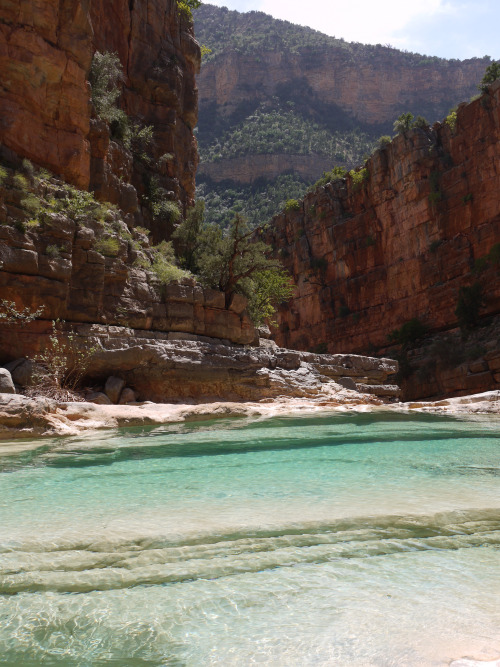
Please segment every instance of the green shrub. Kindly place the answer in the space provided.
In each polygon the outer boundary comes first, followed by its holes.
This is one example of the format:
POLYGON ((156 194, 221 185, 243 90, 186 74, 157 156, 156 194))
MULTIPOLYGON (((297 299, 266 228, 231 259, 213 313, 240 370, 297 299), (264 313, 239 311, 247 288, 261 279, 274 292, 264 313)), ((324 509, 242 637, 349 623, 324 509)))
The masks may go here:
POLYGON ((338 166, 334 166, 329 172, 323 172, 323 176, 310 187, 308 191, 312 191, 331 182, 344 178, 348 172, 343 168, 338 166))
POLYGON ((178 267, 176 263, 175 253, 171 242, 162 241, 161 243, 153 248, 154 257, 151 269, 161 284, 165 285, 191 275, 191 273, 178 267))
POLYGON ((20 173, 16 173, 13 178, 13 181, 14 187, 18 189, 23 191, 27 191, 28 187, 28 181, 26 177, 20 173))
POLYGON ((29 160, 25 158, 22 161, 22 169, 27 178, 31 181, 33 181, 35 170, 33 165, 30 160, 29 160))
POLYGON ((124 81, 123 69, 117 53, 96 51, 93 57, 89 77, 92 93, 92 100, 97 114, 100 118, 108 123, 113 137, 126 143, 129 139, 129 127, 128 118, 124 111, 116 105, 121 94, 120 85, 124 81))
POLYGON ((110 257, 116 257, 118 254, 120 248, 120 244, 118 238, 113 236, 108 237, 102 237, 96 240, 94 245, 94 249, 101 254, 110 257))
POLYGON ((4 181, 7 177, 8 173, 6 169, 0 165, 0 185, 2 185, 4 181))
POLYGON ((392 142, 392 138, 388 135, 384 135, 379 138, 377 143, 379 148, 382 149, 386 147, 392 142))
POLYGON ((488 66, 478 88, 483 94, 488 92, 490 84, 497 80, 500 76, 500 62, 495 61, 488 66))
POLYGON ((453 133, 454 133, 456 129, 457 119, 457 114, 456 109, 452 109, 449 113, 445 119, 445 123, 449 126, 452 132, 453 133))
POLYGON ((44 310, 44 306, 42 306, 35 311, 28 307, 21 310, 18 309, 14 301, 9 301, 5 299, 0 299, 0 321, 9 324, 19 324, 22 326, 40 317, 44 310))
POLYGON ((39 199, 36 195, 30 193, 20 201, 21 207, 31 215, 35 215, 40 212, 41 207, 41 203, 39 199))
POLYGON ((297 211, 301 209, 301 204, 295 199, 288 199, 286 203, 284 209, 285 212, 297 211))
POLYGON ((54 245, 49 245, 46 247, 45 254, 48 256, 52 258, 56 258, 60 256, 60 249, 58 246, 54 245))
POLYGON ((191 21, 193 20, 192 9, 196 9, 200 7, 201 3, 201 0, 177 0, 177 4, 179 12, 189 20, 191 21))
POLYGON ((363 168, 357 171, 353 169, 349 172, 349 176, 351 177, 354 190, 360 188, 363 183, 369 178, 369 173, 367 168, 363 168))
POLYGON ((413 122, 413 126, 414 128, 427 129, 429 128, 429 123, 424 117, 419 115, 416 118, 413 122))
POLYGON ((163 219, 169 222, 174 223, 178 222, 181 218, 181 212, 179 206, 176 202, 167 200, 163 200, 152 203, 152 210, 154 217, 159 219, 163 219))
POLYGON ((393 130, 398 134, 403 134, 407 132, 407 131, 411 129, 414 116, 411 112, 407 112, 400 115, 395 121, 393 126, 393 130))

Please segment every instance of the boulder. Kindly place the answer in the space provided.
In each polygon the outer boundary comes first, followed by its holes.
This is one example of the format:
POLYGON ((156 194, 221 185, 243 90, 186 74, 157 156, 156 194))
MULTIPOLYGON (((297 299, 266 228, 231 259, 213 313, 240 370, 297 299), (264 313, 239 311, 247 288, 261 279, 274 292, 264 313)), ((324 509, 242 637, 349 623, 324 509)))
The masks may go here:
POLYGON ((5 366, 11 373, 13 382, 17 385, 23 388, 31 385, 34 373, 38 368, 41 375, 43 371, 40 366, 32 361, 24 358, 11 362, 5 366))
POLYGON ((120 405, 136 402, 137 396, 135 392, 130 388, 129 387, 125 387, 122 391, 120 395, 119 402, 120 405))
POLYGON ((110 376, 107 380, 104 389, 105 393, 114 404, 118 403, 120 396, 122 391, 125 386, 124 380, 118 377, 114 376, 110 376))
POLYGON ((12 378, 10 372, 5 368, 0 368, 0 393, 9 394, 15 394, 16 392, 12 378))
POLYGON ((99 392, 92 392, 86 396, 86 401, 97 404, 104 405, 110 405, 113 403, 110 399, 105 393, 99 392))

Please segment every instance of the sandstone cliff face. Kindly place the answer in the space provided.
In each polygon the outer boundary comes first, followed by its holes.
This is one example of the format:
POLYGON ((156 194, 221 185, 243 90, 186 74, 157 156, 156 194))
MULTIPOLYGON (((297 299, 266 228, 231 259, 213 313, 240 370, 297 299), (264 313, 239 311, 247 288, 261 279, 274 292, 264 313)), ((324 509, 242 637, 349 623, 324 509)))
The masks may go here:
MULTIPOLYGON (((500 241, 500 150, 500 85, 497 81, 487 94, 473 102, 459 106, 455 131, 447 124, 437 124, 430 130, 415 129, 397 137, 388 147, 375 153, 366 164, 366 178, 360 173, 356 184, 351 177, 333 182, 306 196, 299 211, 281 214, 273 219, 268 237, 292 274, 297 287, 295 296, 289 305, 281 310, 276 338, 279 344, 298 349, 323 348, 331 352, 359 352, 387 348, 389 333, 416 317, 432 332, 451 330, 457 326, 456 310, 460 288, 480 282, 485 302, 480 311, 482 317, 498 315, 500 311, 500 277, 494 248, 500 241)), ((499 385, 487 365, 478 391, 499 385)), ((467 390, 456 379, 447 392, 467 390)), ((427 392, 440 392, 436 384, 427 383, 427 392)), ((421 390, 417 382, 412 391, 413 396, 421 390)))
POLYGON ((146 0, 142 2, 123 0, 50 0, 43 2, 16 1, 2 4, 0 11, 0 63, 2 116, 0 120, 0 142, 19 155, 49 169, 80 188, 91 188, 102 199, 118 204, 127 213, 135 214, 141 220, 140 197, 145 191, 145 182, 155 175, 172 200, 176 200, 184 207, 192 203, 197 156, 196 143, 192 133, 197 117, 197 91, 194 77, 199 65, 199 49, 188 21, 179 14, 175 0, 146 0), (118 53, 125 77, 120 104, 129 116, 154 127, 154 145, 152 159, 146 166, 118 143, 111 141, 107 125, 93 117, 88 80, 92 58, 95 50, 118 53), (158 159, 166 153, 172 156, 160 164, 158 159))
POLYGON ((180 282, 168 284, 153 266, 159 250, 151 245, 143 229, 130 229, 116 208, 99 204, 87 193, 83 193, 58 180, 33 176, 30 190, 27 178, 18 172, 3 170, 6 175, 0 175, 0 363, 23 357, 31 357, 42 350, 51 329, 53 320, 62 320, 70 330, 76 324, 100 325, 133 327, 154 339, 157 332, 221 338, 239 344, 247 344, 256 340, 256 332, 246 312, 246 299, 236 294, 227 306, 224 293, 201 287, 192 277, 184 277, 180 282), (21 316, 5 323, 5 303, 14 302, 18 313, 41 311, 35 321, 26 323, 21 316), (31 207, 32 219, 25 207, 31 207))
POLYGON ((294 54, 265 51, 250 55, 234 51, 222 54, 203 66, 198 80, 200 107, 216 107, 218 115, 229 118, 243 103, 248 103, 250 89, 258 103, 273 96, 285 96, 285 88, 289 89, 288 96, 307 94, 304 104, 323 105, 333 111, 340 110, 361 123, 378 126, 390 123, 405 109, 440 117, 446 113, 453 100, 464 99, 475 93, 477 83, 482 77, 487 63, 482 58, 465 61, 439 61, 417 66, 409 61, 398 50, 381 47, 375 52, 360 53, 354 57, 342 47, 319 47, 294 54))

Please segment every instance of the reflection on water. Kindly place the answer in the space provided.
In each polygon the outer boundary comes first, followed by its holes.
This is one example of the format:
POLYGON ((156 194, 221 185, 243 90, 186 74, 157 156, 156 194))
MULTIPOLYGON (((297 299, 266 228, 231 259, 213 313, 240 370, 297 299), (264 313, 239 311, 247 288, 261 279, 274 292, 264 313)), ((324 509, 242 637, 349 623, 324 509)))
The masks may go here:
POLYGON ((445 665, 462 658, 500 659, 500 422, 493 418, 472 420, 380 414, 248 420, 125 430, 89 438, 56 439, 0 455, 0 663, 15 665, 392 665, 445 665))

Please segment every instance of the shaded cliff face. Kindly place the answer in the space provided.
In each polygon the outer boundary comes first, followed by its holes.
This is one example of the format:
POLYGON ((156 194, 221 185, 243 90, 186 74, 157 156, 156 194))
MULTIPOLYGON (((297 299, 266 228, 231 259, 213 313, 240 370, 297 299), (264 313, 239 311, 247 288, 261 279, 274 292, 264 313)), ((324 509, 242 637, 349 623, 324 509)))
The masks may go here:
MULTIPOLYGON (((387 348, 389 333, 416 317, 433 333, 457 328, 456 310, 460 297, 460 288, 479 284, 484 300, 479 313, 483 318, 500 314, 500 277, 495 248, 500 241, 500 150, 500 85, 497 81, 487 94, 473 102, 459 106, 455 130, 447 124, 437 124, 429 130, 415 129, 399 136, 385 149, 377 151, 357 177, 335 181, 306 196, 299 211, 281 214, 273 219, 268 237, 292 274, 297 287, 295 297, 279 314, 278 344, 300 349, 357 352, 387 348)), ((497 382, 488 371, 480 388, 496 386, 497 382)), ((427 392, 438 391, 435 385, 428 384, 427 392)))
POLYGON ((101 198, 117 204, 126 212, 141 218, 141 195, 145 195, 147 182, 155 176, 170 198, 185 207, 193 202, 197 152, 192 130, 197 120, 197 93, 194 76, 199 66, 199 49, 188 21, 179 14, 175 0, 146 0, 142 2, 123 0, 49 0, 45 2, 26 3, 19 1, 2 5, 0 28, 0 67, 2 83, 0 98, 3 113, 0 122, 0 142, 19 155, 49 169, 80 188, 91 188, 101 198), (92 117, 91 92, 87 81, 94 51, 115 52, 119 55, 125 78, 120 105, 130 117, 154 129, 154 143, 150 160, 145 164, 119 143, 111 141, 107 124, 92 117), (158 159, 166 153, 172 157, 162 162, 158 159))

